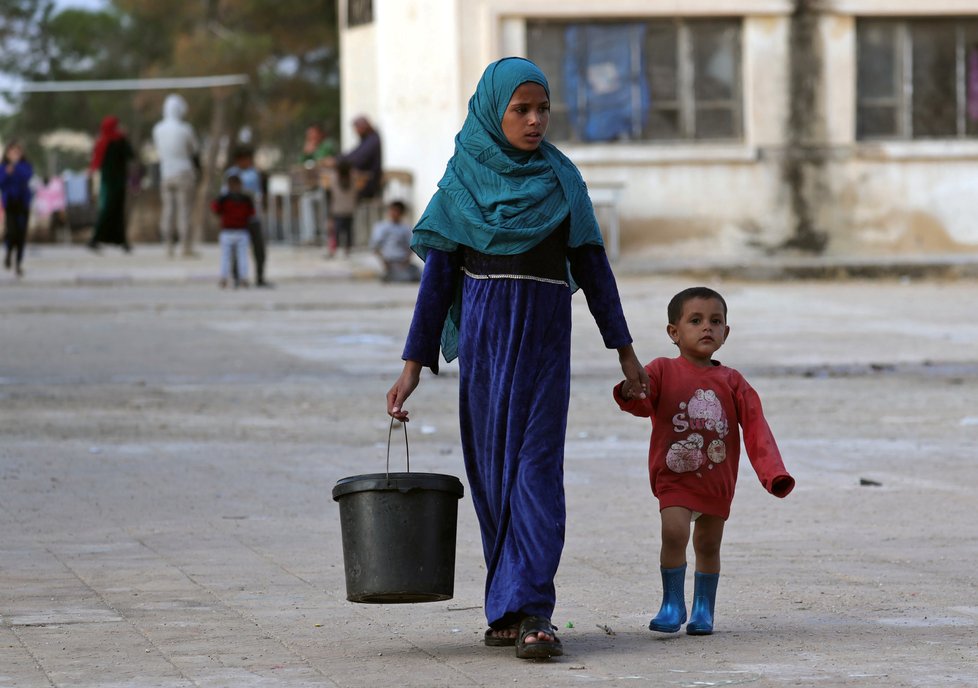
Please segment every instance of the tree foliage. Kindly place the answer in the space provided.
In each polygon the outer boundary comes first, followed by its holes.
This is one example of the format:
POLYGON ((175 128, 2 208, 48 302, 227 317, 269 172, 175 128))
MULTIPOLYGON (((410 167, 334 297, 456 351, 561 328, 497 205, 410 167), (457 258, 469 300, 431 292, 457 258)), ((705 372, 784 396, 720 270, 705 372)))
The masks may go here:
MULTIPOLYGON (((227 98, 228 130, 232 134, 248 126, 256 142, 278 145, 288 152, 297 149, 307 123, 318 120, 335 130, 339 108, 336 8, 334 0, 289 3, 278 0, 199 0, 193 3, 168 0, 109 0, 101 11, 70 9, 56 12, 54 0, 0 0, 0 71, 26 81, 69 80, 208 75, 241 73, 249 75, 249 85, 219 95, 227 98)), ((12 113, 1 124, 3 135, 15 134, 30 143, 46 131, 67 128, 94 133, 104 114, 118 115, 137 144, 147 139, 153 123, 159 119, 165 91, 4 94, 12 113)), ((205 90, 182 91, 190 106, 189 118, 200 133, 210 130, 214 93, 205 90)))

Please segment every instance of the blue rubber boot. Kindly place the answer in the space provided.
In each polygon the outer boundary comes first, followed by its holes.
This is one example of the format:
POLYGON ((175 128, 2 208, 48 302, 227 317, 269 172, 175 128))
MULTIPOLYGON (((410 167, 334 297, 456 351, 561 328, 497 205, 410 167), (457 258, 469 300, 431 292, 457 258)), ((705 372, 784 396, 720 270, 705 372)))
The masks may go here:
POLYGON ((695 572, 694 579, 694 594, 690 620, 686 628, 687 633, 691 635, 709 635, 713 633, 714 619, 714 611, 719 573, 710 574, 695 572))
POLYGON ((649 625, 650 630, 668 633, 674 633, 679 631, 681 626, 687 619, 687 613, 684 595, 684 584, 686 569, 685 563, 683 566, 669 569, 660 567, 663 586, 663 599, 659 612, 651 621, 649 625))

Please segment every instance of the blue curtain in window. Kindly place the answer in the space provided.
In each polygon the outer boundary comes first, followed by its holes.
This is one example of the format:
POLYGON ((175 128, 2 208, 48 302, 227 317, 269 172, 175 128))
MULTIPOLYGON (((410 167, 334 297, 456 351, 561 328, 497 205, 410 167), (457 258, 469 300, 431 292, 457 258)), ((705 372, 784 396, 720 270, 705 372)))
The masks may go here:
POLYGON ((610 141, 622 138, 639 137, 647 118, 650 102, 648 85, 644 75, 644 27, 640 24, 605 24, 597 25, 571 24, 565 31, 564 75, 571 127, 578 138, 585 141, 610 141))

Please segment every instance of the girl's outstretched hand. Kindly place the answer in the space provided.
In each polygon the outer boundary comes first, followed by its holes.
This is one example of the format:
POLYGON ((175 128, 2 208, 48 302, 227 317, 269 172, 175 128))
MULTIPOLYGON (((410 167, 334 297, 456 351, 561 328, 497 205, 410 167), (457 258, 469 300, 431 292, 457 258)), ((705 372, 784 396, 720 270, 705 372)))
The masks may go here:
POLYGON ((631 344, 618 349, 620 365, 625 378, 623 386, 623 391, 626 398, 637 399, 646 399, 649 389, 649 378, 647 372, 638 359, 631 344))
POLYGON ((408 412, 403 408, 403 404, 418 385, 420 380, 421 364, 415 361, 407 360, 399 377, 387 394, 387 413, 392 417, 401 422, 409 422, 408 412))

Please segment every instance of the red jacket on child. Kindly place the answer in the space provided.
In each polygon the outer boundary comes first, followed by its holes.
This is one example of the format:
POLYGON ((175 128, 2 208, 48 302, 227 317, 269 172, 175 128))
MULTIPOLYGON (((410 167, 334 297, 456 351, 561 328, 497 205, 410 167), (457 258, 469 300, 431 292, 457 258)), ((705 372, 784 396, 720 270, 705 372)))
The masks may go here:
POLYGON ((650 388, 646 399, 624 400, 621 395, 621 383, 614 388, 614 398, 622 410, 637 416, 652 418, 652 430, 648 462, 652 491, 659 501, 661 509, 672 506, 681 506, 697 512, 728 518, 737 480, 741 442, 739 429, 743 428, 745 447, 753 468, 765 489, 779 497, 785 497, 794 488, 794 480, 786 470, 772 432, 764 416, 759 396, 739 372, 715 362, 710 368, 696 366, 680 356, 672 359, 659 358, 644 366, 650 378, 650 388))
POLYGON ((212 202, 212 210, 221 217, 221 229, 236 230, 247 230, 249 221, 255 214, 255 208, 251 198, 248 194, 228 192, 220 196, 212 202))

